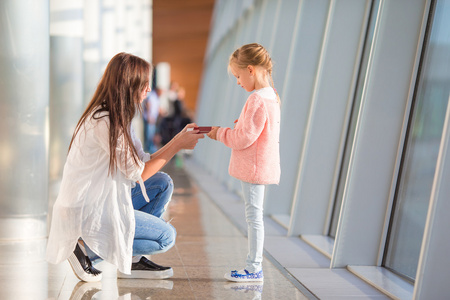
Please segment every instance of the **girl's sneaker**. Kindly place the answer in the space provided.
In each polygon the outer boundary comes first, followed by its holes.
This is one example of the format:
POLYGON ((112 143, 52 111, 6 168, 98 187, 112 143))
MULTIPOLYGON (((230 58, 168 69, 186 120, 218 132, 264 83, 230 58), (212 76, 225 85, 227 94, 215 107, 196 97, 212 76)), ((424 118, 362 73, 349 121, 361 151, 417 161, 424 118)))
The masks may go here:
POLYGON ((238 271, 235 270, 225 274, 224 276, 227 280, 237 282, 248 282, 259 281, 263 281, 264 277, 263 272, 262 270, 258 271, 259 272, 250 273, 245 269, 238 271))

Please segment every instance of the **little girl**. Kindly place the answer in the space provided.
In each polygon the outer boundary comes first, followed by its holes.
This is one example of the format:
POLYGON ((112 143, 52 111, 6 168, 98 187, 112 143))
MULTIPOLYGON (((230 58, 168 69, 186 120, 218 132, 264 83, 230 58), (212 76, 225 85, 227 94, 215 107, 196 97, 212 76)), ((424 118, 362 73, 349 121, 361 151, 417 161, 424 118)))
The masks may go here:
POLYGON ((280 120, 280 100, 273 88, 272 71, 272 61, 266 49, 259 44, 253 43, 242 46, 230 56, 228 69, 237 79, 237 84, 249 92, 254 91, 248 98, 242 110, 234 129, 214 127, 207 136, 223 143, 232 149, 229 171, 230 175, 241 180, 245 204, 245 212, 248 229, 248 245, 249 249, 245 269, 232 271, 224 275, 226 279, 237 282, 248 281, 263 281, 263 273, 262 269, 264 234, 263 207, 265 184, 279 184, 280 174, 279 142, 280 120))

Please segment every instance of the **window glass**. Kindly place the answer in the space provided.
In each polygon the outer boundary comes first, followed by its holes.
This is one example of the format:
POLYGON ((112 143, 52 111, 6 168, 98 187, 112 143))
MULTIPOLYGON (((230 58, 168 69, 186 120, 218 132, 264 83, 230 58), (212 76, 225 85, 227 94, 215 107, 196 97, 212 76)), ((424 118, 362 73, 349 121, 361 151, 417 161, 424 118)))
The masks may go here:
POLYGON ((418 79, 415 98, 412 108, 407 140, 400 174, 397 185, 397 190, 390 227, 390 232, 384 258, 384 266, 414 281, 416 273, 423 235, 440 144, 447 104, 449 100, 450 82, 450 1, 445 1, 436 1, 435 5, 434 14, 425 47, 418 79))
POLYGON ((373 1, 366 36, 357 84, 355 94, 346 141, 345 149, 340 172, 338 186, 336 195, 334 205, 330 227, 329 236, 335 238, 341 206, 344 189, 345 186, 349 163, 351 150, 354 138, 358 114, 361 102, 363 87, 365 79, 371 45, 372 45, 373 36, 376 19, 379 7, 379 0, 373 1))

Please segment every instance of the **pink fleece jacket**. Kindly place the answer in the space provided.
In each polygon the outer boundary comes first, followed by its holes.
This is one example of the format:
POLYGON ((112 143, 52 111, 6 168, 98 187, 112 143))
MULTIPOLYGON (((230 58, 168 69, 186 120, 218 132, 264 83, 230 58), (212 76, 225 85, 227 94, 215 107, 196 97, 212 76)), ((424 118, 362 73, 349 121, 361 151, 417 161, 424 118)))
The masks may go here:
POLYGON ((272 88, 265 88, 251 94, 248 98, 242 110, 237 123, 234 129, 228 128, 220 128, 217 133, 217 140, 223 143, 232 149, 231 159, 229 166, 229 174, 234 177, 242 181, 257 184, 278 184, 280 179, 280 166, 279 143, 280 121, 280 107, 276 99, 271 97, 266 97, 268 90, 275 95, 272 88))

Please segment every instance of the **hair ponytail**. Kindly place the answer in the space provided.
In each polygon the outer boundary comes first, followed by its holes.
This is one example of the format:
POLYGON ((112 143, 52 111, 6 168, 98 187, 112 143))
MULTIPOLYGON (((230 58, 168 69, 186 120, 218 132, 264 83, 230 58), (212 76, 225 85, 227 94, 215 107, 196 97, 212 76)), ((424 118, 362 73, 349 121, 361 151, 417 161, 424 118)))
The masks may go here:
POLYGON ((276 89, 275 90, 273 79, 271 71, 269 74, 270 80, 271 85, 276 94, 278 104, 281 105, 281 100, 279 95, 276 89))

